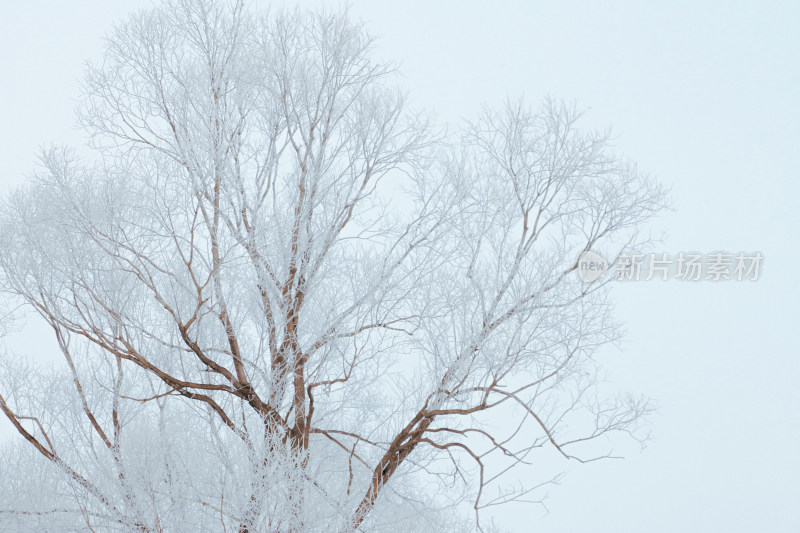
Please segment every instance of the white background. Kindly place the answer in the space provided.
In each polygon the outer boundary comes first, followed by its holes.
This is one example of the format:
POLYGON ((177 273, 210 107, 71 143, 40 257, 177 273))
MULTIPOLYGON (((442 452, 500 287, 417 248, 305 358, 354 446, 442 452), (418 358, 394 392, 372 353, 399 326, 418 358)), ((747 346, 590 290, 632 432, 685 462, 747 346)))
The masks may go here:
MULTIPOLYGON (((591 108, 584 124, 615 129, 615 147, 672 189, 673 211, 658 219, 653 229, 666 231, 666 240, 656 251, 760 251, 766 259, 757 282, 639 282, 617 287, 618 315, 630 331, 622 351, 604 351, 604 367, 613 385, 652 396, 661 408, 651 419, 653 436, 644 452, 628 453, 628 459, 587 465, 560 464, 568 474, 561 485, 549 489, 548 515, 540 505, 506 508, 503 518, 513 531, 566 532, 647 532, 704 531, 789 533, 800 531, 800 343, 796 329, 800 258, 798 236, 800 145, 800 5, 796 2, 455 2, 406 1, 393 2, 353 1, 350 12, 378 36, 377 55, 401 62, 402 80, 415 106, 433 110, 444 123, 473 117, 483 104, 494 106, 523 94, 534 104, 547 93, 591 108)), ((0 97, 3 121, 0 130, 0 191, 19 183, 34 166, 37 147, 49 143, 81 144, 81 134, 72 128, 72 111, 84 60, 101 55, 103 34, 127 12, 150 2, 4 0, 0 20, 0 97)), ((16 344, 36 357, 47 357, 35 331, 25 333, 16 344)))

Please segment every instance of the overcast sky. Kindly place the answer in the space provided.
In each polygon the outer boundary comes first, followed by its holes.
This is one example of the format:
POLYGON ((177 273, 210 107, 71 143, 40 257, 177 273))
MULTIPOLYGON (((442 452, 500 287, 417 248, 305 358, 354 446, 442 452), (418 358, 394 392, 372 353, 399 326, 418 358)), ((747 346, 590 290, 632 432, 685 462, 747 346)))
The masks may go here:
MULTIPOLYGON (((765 258, 758 282, 630 282, 615 289, 619 315, 629 332, 622 351, 608 350, 601 354, 611 384, 653 397, 661 408, 651 419, 653 436, 643 453, 634 448, 625 461, 563 466, 568 473, 560 486, 549 489, 548 514, 538 506, 516 506, 503 511, 506 522, 514 531, 563 532, 647 532, 704 531, 789 533, 800 531, 800 343, 797 332, 800 267, 798 233, 800 186, 800 4, 796 2, 455 2, 362 0, 351 3, 351 10, 378 38, 377 54, 399 62, 413 105, 433 110, 441 121, 455 123, 474 116, 482 104, 496 105, 523 94, 533 104, 548 94, 591 108, 584 124, 614 127, 615 147, 672 190, 673 212, 659 218, 652 227, 668 236, 653 252, 761 252, 765 258)), ((71 127, 83 60, 100 55, 103 33, 124 13, 150 2, 82 0, 67 2, 5 0, 0 21, 0 98, 4 119, 0 137, 0 190, 19 183, 34 166, 37 147, 48 142, 79 144, 82 136, 71 127)))

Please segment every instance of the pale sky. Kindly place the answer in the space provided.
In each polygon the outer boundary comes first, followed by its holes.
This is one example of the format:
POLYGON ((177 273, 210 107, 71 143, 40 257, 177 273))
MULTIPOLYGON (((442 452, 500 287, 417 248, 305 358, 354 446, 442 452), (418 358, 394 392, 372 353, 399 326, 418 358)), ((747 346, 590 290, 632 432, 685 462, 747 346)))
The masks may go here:
MULTIPOLYGON (((540 506, 513 506, 503 510, 504 523, 513 531, 671 533, 677 531, 704 531, 789 533, 800 531, 800 343, 796 331, 799 275, 791 272, 800 263, 797 200, 800 196, 800 2, 511 2, 423 1, 385 2, 360 0, 350 3, 352 16, 363 19, 378 40, 378 56, 399 62, 413 105, 434 111, 443 123, 473 117, 482 104, 494 106, 523 94, 532 104, 548 94, 591 108, 584 125, 614 127, 616 148, 670 188, 674 211, 659 218, 651 227, 667 236, 656 252, 760 251, 765 256, 760 279, 754 282, 637 282, 616 288, 617 314, 629 330, 622 351, 608 349, 600 355, 611 385, 651 396, 660 407, 651 418, 652 437, 643 453, 632 447, 626 460, 580 465, 563 462, 559 467, 568 472, 561 485, 548 489, 547 515, 540 506)), ((151 2, 82 0, 67 2, 6 0, 0 20, 0 64, 4 125, 0 134, 0 190, 21 182, 34 165, 37 146, 49 143, 81 144, 81 134, 71 127, 83 61, 100 56, 103 33, 126 12, 151 2)))

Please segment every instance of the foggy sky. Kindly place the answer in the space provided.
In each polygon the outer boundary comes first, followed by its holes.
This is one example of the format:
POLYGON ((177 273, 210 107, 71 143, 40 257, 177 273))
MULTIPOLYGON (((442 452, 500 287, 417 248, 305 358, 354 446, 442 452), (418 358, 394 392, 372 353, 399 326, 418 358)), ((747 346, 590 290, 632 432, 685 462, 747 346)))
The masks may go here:
MULTIPOLYGON (((568 472, 561 485, 548 488, 547 507, 516 505, 503 510, 504 523, 514 531, 563 532, 646 532, 705 531, 786 533, 800 531, 800 458, 800 344, 796 329, 800 257, 798 246, 800 143, 800 4, 793 2, 503 2, 381 2, 361 0, 351 3, 351 15, 363 19, 376 36, 378 57, 398 61, 413 106, 433 110, 441 121, 454 123, 475 116, 483 104, 495 106, 523 94, 532 104, 549 94, 589 108, 584 125, 614 128, 616 149, 670 188, 674 209, 649 226, 667 237, 652 252, 761 251, 765 259, 757 282, 637 282, 616 287, 617 315, 629 331, 621 350, 605 349, 600 355, 611 387, 650 395, 660 407, 650 420, 653 436, 644 451, 625 447, 627 460, 581 465, 564 462, 557 466, 568 472)), ((19 183, 34 166, 37 147, 50 143, 81 144, 81 133, 73 128, 73 109, 84 60, 101 55, 103 34, 124 13, 150 2, 85 0, 68 2, 6 1, 0 21, 0 96, 4 118, 0 141, 0 191, 19 183)), ((32 357, 46 357, 47 344, 28 331, 16 345, 28 348, 32 357)))

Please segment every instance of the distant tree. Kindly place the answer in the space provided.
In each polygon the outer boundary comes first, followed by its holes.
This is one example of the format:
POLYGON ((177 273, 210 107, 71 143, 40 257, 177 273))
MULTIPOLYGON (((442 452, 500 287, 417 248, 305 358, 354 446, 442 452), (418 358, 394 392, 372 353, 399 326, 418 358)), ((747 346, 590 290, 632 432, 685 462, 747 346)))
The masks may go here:
POLYGON ((64 363, 49 367, 7 353, 0 358, 0 408, 21 437, 1 455, 0 523, 4 531, 292 531, 461 531, 480 526, 481 508, 522 498, 534 487, 508 487, 503 478, 535 460, 533 450, 549 447, 569 459, 606 457, 605 436, 632 431, 648 408, 645 400, 598 395, 592 352, 619 337, 607 305, 608 279, 583 283, 575 273, 580 252, 595 249, 612 260, 636 242, 639 226, 662 205, 662 191, 608 150, 607 135, 577 128, 580 112, 550 99, 534 110, 519 102, 485 112, 456 138, 434 133, 426 116, 408 111, 402 94, 391 86, 392 68, 371 57, 372 39, 344 14, 294 12, 265 16, 222 1, 169 0, 159 9, 140 12, 112 31, 102 63, 88 67, 79 121, 90 135, 90 157, 60 147, 44 151, 41 170, 27 186, 5 198, 0 215, 0 285, 8 301, 36 312, 51 329, 64 363))

